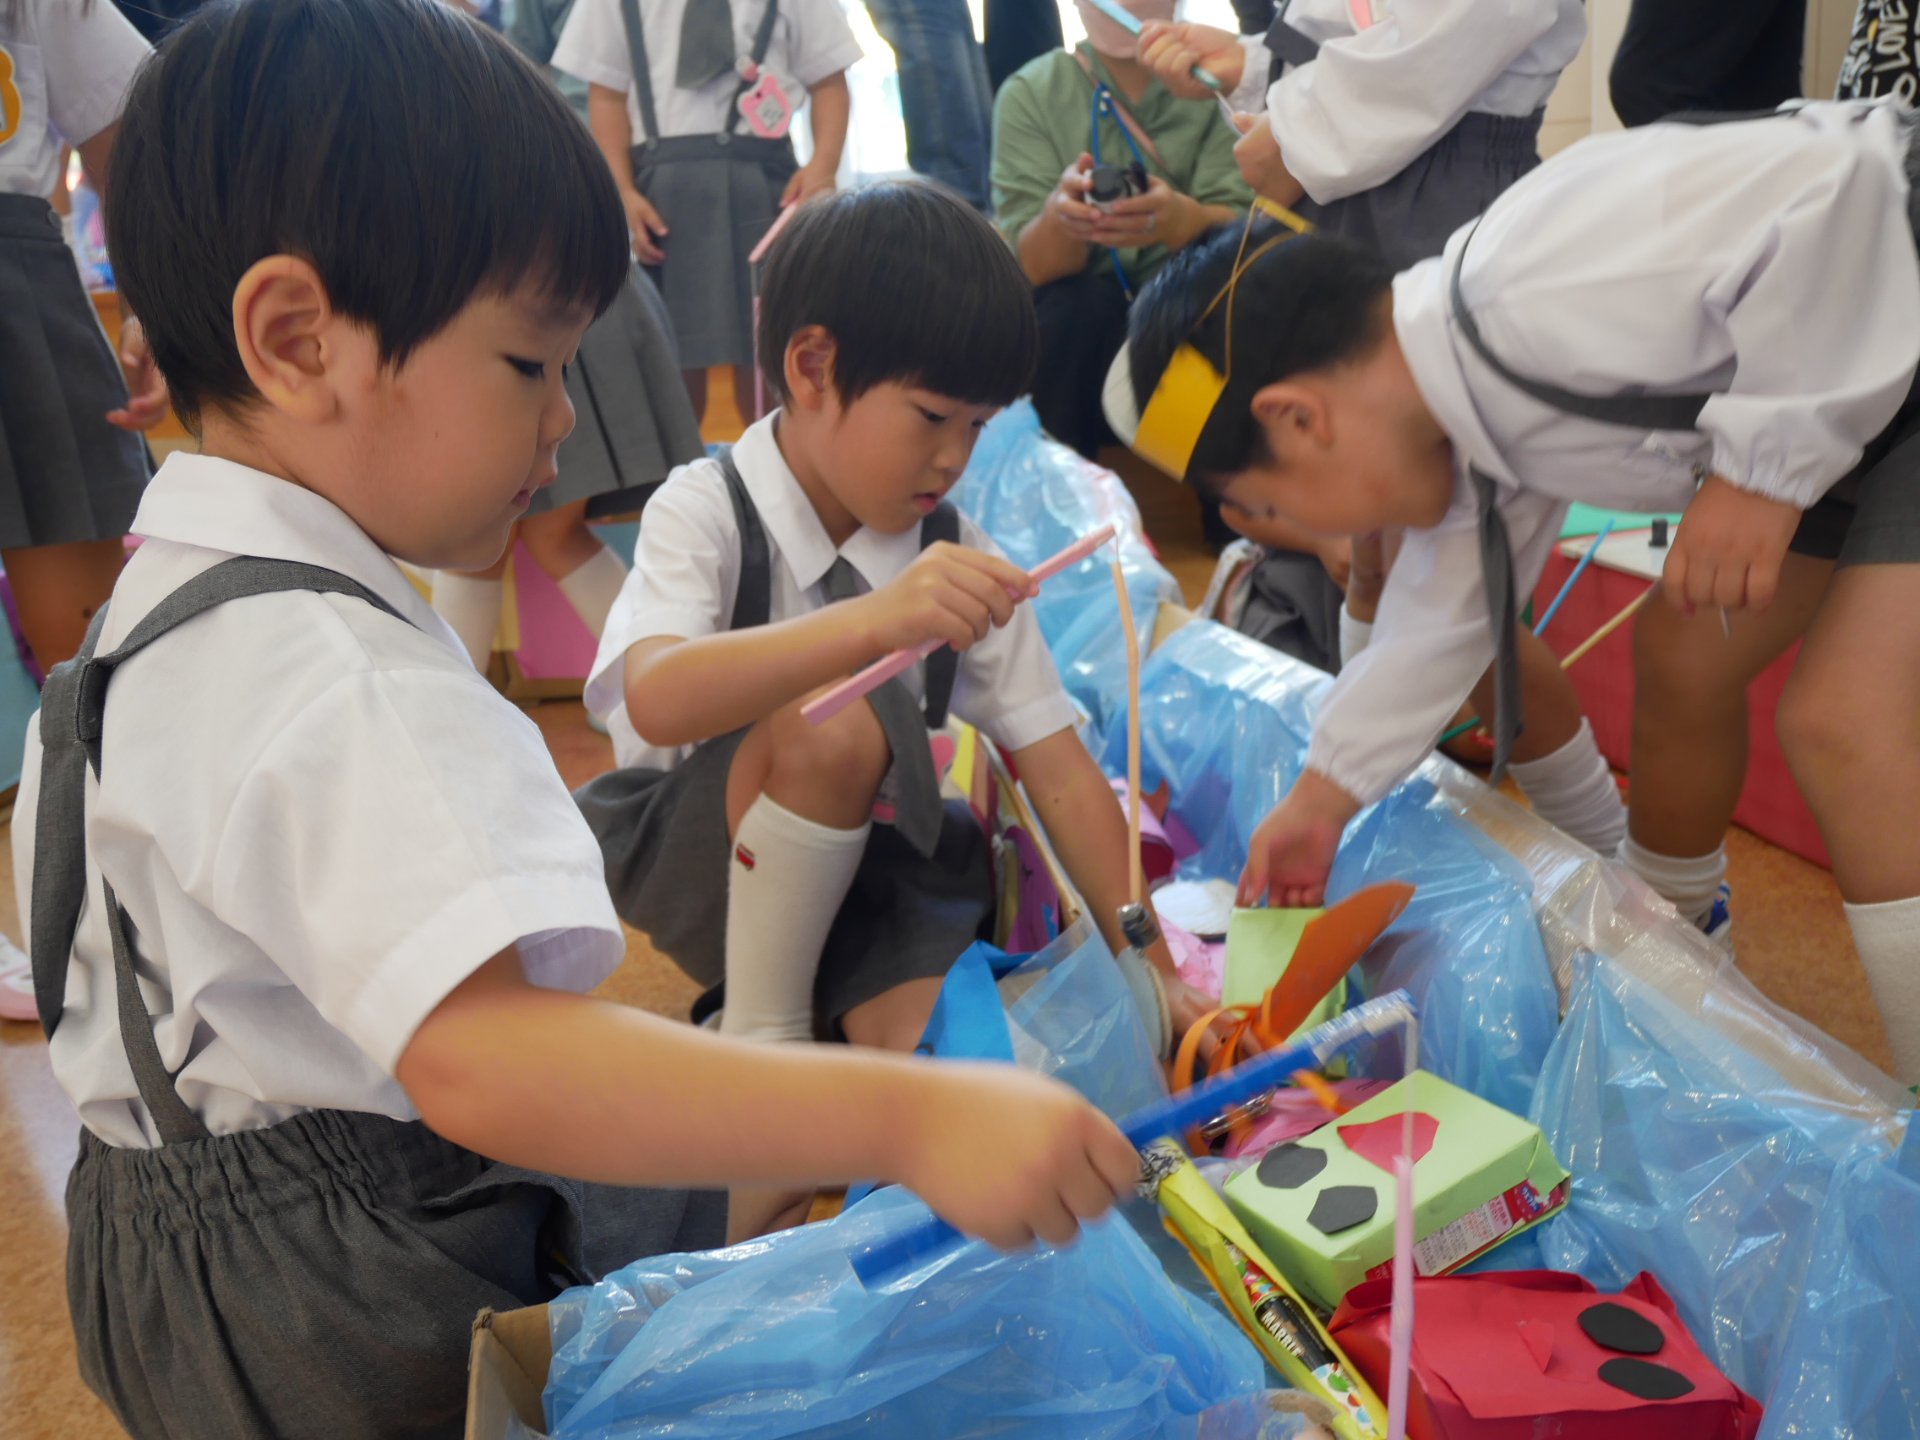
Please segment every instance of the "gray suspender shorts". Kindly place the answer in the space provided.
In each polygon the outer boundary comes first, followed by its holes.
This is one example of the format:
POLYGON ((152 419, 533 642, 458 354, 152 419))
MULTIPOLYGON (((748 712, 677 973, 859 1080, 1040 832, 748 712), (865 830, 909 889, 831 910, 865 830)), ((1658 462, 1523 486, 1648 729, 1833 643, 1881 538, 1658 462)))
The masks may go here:
MULTIPOLYGON (((601 846, 616 910, 690 977, 709 988, 693 1012, 697 1021, 723 1003, 727 891, 733 857, 726 819, 726 786, 734 755, 750 726, 704 742, 672 770, 634 768, 609 771, 574 793, 601 846)), ((893 825, 875 824, 853 885, 826 942, 816 982, 815 1002, 824 1035, 849 1011, 908 980, 941 976, 989 924, 994 909, 989 851, 979 825, 962 802, 946 802, 930 854, 917 850, 893 825)), ((771 561, 764 527, 729 454, 721 460, 741 542, 741 569, 730 629, 753 628, 770 620, 771 561)), ((931 729, 943 725, 959 657, 944 648, 927 659, 927 723, 931 729)), ((958 515, 945 503, 922 523, 922 545, 958 538, 958 515)))
MULTIPOLYGON (((163 1139, 159 1149, 112 1148, 84 1130, 67 1191, 69 1300, 82 1376, 137 1440, 336 1440, 340 1437, 456 1437, 462 1434, 470 1324, 479 1310, 537 1303, 643 1255, 711 1247, 724 1240, 724 1196, 592 1186, 492 1162, 413 1123, 354 1111, 307 1111, 270 1128, 213 1136, 180 1098, 161 1059, 136 977, 132 921, 106 886, 121 1034, 141 1097, 163 1139)), ((100 771, 105 694, 116 666, 207 609, 249 596, 294 590, 352 595, 400 619, 382 599, 346 577, 315 567, 243 556, 212 567, 166 598, 111 655, 96 656, 104 609, 78 655, 51 674, 43 698, 31 941, 37 1002, 49 1036, 57 1028, 86 881, 83 799, 86 770, 100 771)))

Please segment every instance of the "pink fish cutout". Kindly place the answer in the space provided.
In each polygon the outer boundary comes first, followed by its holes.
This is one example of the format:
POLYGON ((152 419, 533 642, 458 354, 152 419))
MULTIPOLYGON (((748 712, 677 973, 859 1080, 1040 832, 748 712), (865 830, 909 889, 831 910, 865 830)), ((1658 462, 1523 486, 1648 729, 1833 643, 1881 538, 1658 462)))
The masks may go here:
MULTIPOLYGON (((1337 1126, 1339 1137, 1348 1149, 1387 1173, 1393 1173, 1394 1161, 1402 1152, 1405 1112, 1364 1123, 1337 1126)), ((1430 1115, 1416 1112, 1414 1116, 1412 1159, 1416 1163, 1431 1151, 1439 1128, 1437 1120, 1430 1115)))

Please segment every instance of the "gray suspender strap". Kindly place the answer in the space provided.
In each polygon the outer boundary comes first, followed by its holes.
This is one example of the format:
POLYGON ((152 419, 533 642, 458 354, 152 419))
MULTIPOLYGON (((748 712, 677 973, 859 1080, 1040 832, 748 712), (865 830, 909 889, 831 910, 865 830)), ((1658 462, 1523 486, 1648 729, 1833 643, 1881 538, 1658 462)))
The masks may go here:
POLYGON ((1308 64, 1317 58, 1321 45, 1288 23, 1287 16, 1292 0, 1282 0, 1263 40, 1272 58, 1270 81, 1277 81, 1283 67, 1287 65, 1300 66, 1308 64))
MULTIPOLYGON (((949 646, 943 646, 926 659, 926 685, 925 712, 928 728, 937 730, 944 727, 957 675, 959 654, 949 646)), ((936 543, 958 544, 960 536, 959 514, 951 504, 943 500, 923 521, 921 532, 922 551, 936 543)))
MULTIPOLYGON (((621 0, 621 13, 628 45, 630 68, 646 136, 639 145, 650 146, 662 139, 643 29, 637 0, 621 0)), ((763 65, 770 48, 778 11, 778 0, 768 0, 749 57, 756 69, 763 65)), ((730 137, 735 131, 740 119, 738 103, 753 83, 743 78, 728 101, 726 122, 721 133, 730 137)))
MULTIPOLYGON (((107 613, 105 607, 95 618, 79 654, 53 669, 43 690, 40 723, 42 758, 36 820, 30 944, 38 1012, 49 1039, 59 1024, 78 921, 86 890, 84 799, 86 770, 99 774, 106 691, 116 667, 180 625, 230 600, 290 590, 351 595, 401 619, 391 605, 357 582, 319 566, 239 556, 208 569, 169 595, 135 626, 121 646, 105 657, 95 653, 107 613)), ((110 885, 102 884, 112 946, 121 1037, 139 1093, 165 1145, 208 1136, 203 1124, 181 1099, 159 1053, 149 1012, 140 991, 130 924, 110 885)))
POLYGON ((1629 395, 1595 396, 1578 394, 1519 374, 1508 367, 1486 344, 1464 299, 1461 279, 1465 256, 1480 223, 1476 221, 1455 261, 1450 279, 1450 304, 1453 318, 1476 356, 1506 382, 1541 403, 1565 413, 1596 422, 1651 431, 1693 431, 1712 393, 1664 395, 1629 395))

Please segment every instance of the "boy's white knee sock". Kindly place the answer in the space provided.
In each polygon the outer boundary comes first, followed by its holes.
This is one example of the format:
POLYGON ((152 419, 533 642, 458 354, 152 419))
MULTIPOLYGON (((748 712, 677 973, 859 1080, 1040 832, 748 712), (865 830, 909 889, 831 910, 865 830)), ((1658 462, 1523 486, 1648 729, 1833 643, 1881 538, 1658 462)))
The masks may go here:
POLYGON ((610 548, 601 544, 596 554, 557 582, 561 592, 592 634, 598 639, 604 629, 609 614, 623 587, 628 571, 627 567, 610 548))
POLYGON ((1724 844, 1707 855, 1695 857, 1676 857, 1661 855, 1641 847, 1629 837, 1620 844, 1617 858, 1678 909, 1682 917, 1698 927, 1709 914, 1728 870, 1724 844))
POLYGON ((797 815, 762 794, 742 817, 728 869, 725 999, 721 1030, 731 1037, 771 1041, 807 1041, 813 1038, 814 985, 824 945, 865 852, 870 825, 851 830, 833 829, 797 815))
POLYGON ((1891 1050, 1896 1078, 1906 1085, 1920 1084, 1920 897, 1875 904, 1846 904, 1844 908, 1860 958, 1879 1008, 1891 1050))
POLYGON ((1538 814, 1603 856, 1613 854, 1626 834, 1626 812, 1617 784, 1584 717, 1575 736, 1559 749, 1540 760, 1510 764, 1510 772, 1538 814))
POLYGON ((503 579, 482 579, 441 570, 435 574, 432 584, 432 607, 452 628, 467 651, 476 669, 485 674, 498 628, 504 589, 503 579))

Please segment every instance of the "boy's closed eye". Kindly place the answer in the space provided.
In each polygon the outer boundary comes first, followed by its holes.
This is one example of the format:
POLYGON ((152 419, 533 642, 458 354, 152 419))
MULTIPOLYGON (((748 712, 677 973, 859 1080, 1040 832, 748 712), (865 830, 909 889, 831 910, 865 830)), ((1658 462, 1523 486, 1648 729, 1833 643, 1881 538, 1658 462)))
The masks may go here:
POLYGON ((509 355, 504 357, 515 370, 525 377, 532 380, 544 380, 547 371, 546 362, 509 355))

